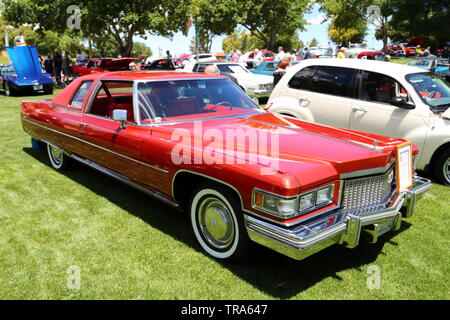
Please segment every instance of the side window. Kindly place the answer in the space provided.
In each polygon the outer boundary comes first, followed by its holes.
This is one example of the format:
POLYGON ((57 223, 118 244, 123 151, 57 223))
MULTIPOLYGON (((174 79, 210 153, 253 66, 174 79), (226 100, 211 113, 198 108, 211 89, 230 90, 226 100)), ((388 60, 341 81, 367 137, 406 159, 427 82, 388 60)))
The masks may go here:
POLYGON ((407 97, 407 92, 397 81, 390 77, 383 74, 373 72, 369 72, 365 71, 362 75, 360 90, 360 99, 368 101, 390 104, 391 100, 396 96, 401 95, 407 97))
POLYGON ((207 64, 199 64, 198 63, 196 72, 204 72, 204 71, 207 66, 207 64))
POLYGON ((81 109, 83 103, 86 95, 88 92, 93 82, 94 81, 86 81, 82 83, 73 97, 71 102, 70 105, 71 106, 78 109, 81 109))
POLYGON ((315 70, 314 66, 310 67, 307 67, 302 69, 295 74, 290 80, 288 84, 289 87, 295 89, 304 89, 306 84, 311 78, 314 74, 315 70))
POLYGON ((356 69, 336 67, 326 66, 317 66, 315 72, 310 81, 307 82, 304 89, 319 93, 347 97, 357 97, 354 89, 356 81, 356 69))
POLYGON ((218 68, 221 73, 234 73, 228 66, 224 65, 218 65, 218 68))
POLYGON ((136 121, 134 119, 133 102, 133 81, 103 81, 93 100, 88 113, 95 115, 112 119, 114 110, 118 109, 127 110, 127 120, 132 123, 136 121))

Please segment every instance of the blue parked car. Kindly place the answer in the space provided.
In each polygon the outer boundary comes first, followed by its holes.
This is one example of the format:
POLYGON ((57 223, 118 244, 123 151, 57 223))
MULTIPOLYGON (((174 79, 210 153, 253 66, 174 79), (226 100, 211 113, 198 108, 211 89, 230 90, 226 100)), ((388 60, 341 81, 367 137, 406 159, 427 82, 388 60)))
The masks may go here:
POLYGON ((446 75, 445 74, 449 72, 449 63, 448 59, 441 58, 433 56, 429 56, 431 57, 423 57, 412 59, 411 60, 407 62, 407 65, 418 67, 422 69, 427 70, 434 73, 438 75, 442 78, 446 75))
POLYGON ((32 46, 17 46, 15 47, 7 47, 6 49, 12 64, 2 66, 0 70, 0 79, 2 87, 7 96, 13 96, 20 93, 29 92, 44 92, 45 94, 49 94, 53 93, 53 81, 50 74, 42 72, 42 68, 39 61, 36 47, 32 46))
MULTIPOLYGON (((275 68, 278 62, 270 61, 264 61, 255 68, 248 70, 256 74, 260 74, 265 75, 272 76, 275 70, 275 68)), ((302 61, 292 61, 292 64, 296 64, 302 61)))

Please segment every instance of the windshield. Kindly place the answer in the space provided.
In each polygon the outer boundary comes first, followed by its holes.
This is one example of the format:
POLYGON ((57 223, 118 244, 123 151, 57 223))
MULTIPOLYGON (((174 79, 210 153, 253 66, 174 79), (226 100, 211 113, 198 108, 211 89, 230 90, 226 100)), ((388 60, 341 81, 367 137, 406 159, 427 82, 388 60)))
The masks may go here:
POLYGON ((219 78, 215 79, 179 80, 170 81, 144 82, 138 84, 138 103, 140 114, 141 124, 188 121, 243 115, 262 111, 241 89, 232 82, 226 78, 219 78))
POLYGON ((413 86, 416 91, 422 98, 424 102, 430 106, 432 111, 438 112, 442 112, 446 110, 450 107, 450 84, 440 79, 437 75, 430 73, 414 73, 406 76, 406 80, 413 86))
POLYGON ((367 49, 367 45, 365 44, 351 44, 349 47, 352 49, 367 49))

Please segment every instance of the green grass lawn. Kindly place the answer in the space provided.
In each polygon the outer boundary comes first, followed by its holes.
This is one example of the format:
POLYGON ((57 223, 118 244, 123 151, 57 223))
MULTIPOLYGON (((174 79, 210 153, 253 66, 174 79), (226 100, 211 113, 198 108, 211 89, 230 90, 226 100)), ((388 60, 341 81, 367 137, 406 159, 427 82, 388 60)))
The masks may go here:
MULTIPOLYGON (((0 299, 432 299, 449 299, 449 249, 450 189, 436 184, 417 205, 415 215, 403 223, 400 231, 384 235, 378 244, 363 244, 354 250, 333 246, 303 261, 295 261, 256 245, 250 258, 238 264, 223 264, 203 254, 192 233, 186 216, 102 174, 81 165, 65 173, 56 172, 49 165, 45 152, 31 149, 30 138, 22 132, 19 114, 19 102, 26 98, 9 98, 0 93, 1 153, 0 178, 0 299), (368 289, 367 284, 373 267, 380 269, 381 285, 379 289, 368 289), (68 289, 72 279, 71 266, 80 269, 81 289, 68 289)), ((50 98, 47 96, 34 96, 25 99, 50 98)))

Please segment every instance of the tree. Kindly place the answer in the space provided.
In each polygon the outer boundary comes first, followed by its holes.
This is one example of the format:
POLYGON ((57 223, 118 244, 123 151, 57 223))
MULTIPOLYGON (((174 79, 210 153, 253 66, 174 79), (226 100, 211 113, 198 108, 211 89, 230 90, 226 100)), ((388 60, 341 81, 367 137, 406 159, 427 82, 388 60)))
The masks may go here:
POLYGON ((144 57, 149 57, 153 55, 151 48, 147 46, 143 43, 139 42, 135 42, 133 46, 133 50, 131 56, 134 57, 139 57, 142 55, 146 56, 144 57))
POLYGON ((413 1, 403 0, 397 0, 393 3, 392 14, 392 18, 390 22, 389 36, 396 41, 406 41, 414 37, 424 36, 428 38, 429 44, 435 47, 440 47, 445 45, 450 39, 450 26, 449 22, 450 12, 450 4, 448 0, 417 0, 413 1))
POLYGON ((348 0, 344 1, 338 0, 317 0, 320 5, 320 10, 326 14, 327 18, 331 20, 328 31, 328 35, 331 40, 337 43, 356 42, 363 42, 367 32, 367 26, 366 15, 367 9, 366 0, 348 0))
MULTIPOLYGON (((198 29, 198 37, 199 43, 198 47, 199 49, 199 53, 207 53, 211 51, 212 43, 213 39, 215 35, 214 33, 208 30, 204 29, 200 29, 199 31, 198 29)), ((196 50, 196 40, 195 35, 191 40, 191 44, 189 45, 189 49, 191 53, 195 54, 196 50)))
POLYGON ((314 38, 310 41, 309 46, 310 47, 315 47, 319 46, 319 43, 316 38, 314 38))
POLYGON ((193 0, 193 11, 201 20, 198 27, 205 28, 217 34, 231 34, 237 25, 239 25, 246 29, 250 34, 261 41, 263 47, 273 50, 277 45, 277 40, 283 35, 288 35, 293 36, 297 29, 303 30, 306 23, 303 17, 312 3, 308 0, 280 0, 276 1, 268 0, 253 0, 249 1, 231 0, 193 0))
POLYGON ((232 32, 229 36, 224 38, 222 42, 222 48, 224 52, 228 52, 232 50, 239 50, 242 52, 247 52, 253 50, 257 48, 263 48, 264 44, 261 40, 250 34, 247 30, 243 29, 239 32, 237 28, 236 30, 232 32))
MULTIPOLYGON (((109 42, 116 46, 122 56, 129 56, 132 51, 134 36, 144 36, 149 33, 167 36, 172 36, 174 32, 182 29, 187 16, 188 0, 137 0, 133 1, 111 0, 106 1, 100 0, 79 1, 79 7, 81 11, 80 26, 83 35, 87 38, 109 42)), ((16 25, 27 23, 45 30, 63 32, 67 30, 67 23, 77 11, 66 11, 73 4, 73 0, 3 0, 3 14, 7 21, 16 25)))

